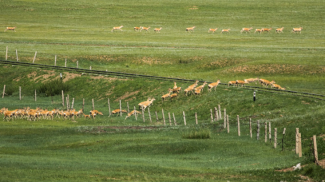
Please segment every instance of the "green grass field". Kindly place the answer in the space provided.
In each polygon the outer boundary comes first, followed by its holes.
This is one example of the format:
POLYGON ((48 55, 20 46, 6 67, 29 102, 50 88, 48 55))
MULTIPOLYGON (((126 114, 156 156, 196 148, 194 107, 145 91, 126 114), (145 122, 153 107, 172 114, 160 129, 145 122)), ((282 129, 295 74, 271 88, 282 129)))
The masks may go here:
MULTIPOLYGON (((208 93, 206 88, 202 95, 185 97, 183 93, 175 100, 162 102, 160 96, 173 86, 172 81, 165 81, 120 77, 104 77, 63 72, 64 80, 69 87, 70 100, 75 97, 75 108, 79 110, 82 106, 82 98, 86 100, 85 113, 91 111, 91 99, 95 99, 95 108, 105 113, 94 120, 78 119, 74 122, 57 118, 53 121, 43 120, 33 122, 19 119, 12 121, 0 121, 0 181, 278 181, 298 181, 301 175, 310 177, 316 181, 324 180, 324 169, 314 165, 310 149, 311 136, 318 135, 319 159, 324 159, 325 141, 322 137, 325 132, 324 117, 324 101, 287 94, 277 94, 257 91, 257 103, 252 101, 252 90, 219 85, 216 92, 208 93), (125 110, 127 101, 131 108, 149 97, 155 97, 157 101, 150 107, 153 123, 149 122, 147 110, 144 123, 140 115, 138 119, 113 116, 109 117, 107 99, 111 100, 111 109, 118 109, 120 99, 125 110), (283 152, 280 145, 276 150, 271 143, 264 144, 264 122, 272 122, 272 128, 278 128, 278 137, 282 138, 283 127, 287 129, 283 152), (210 110, 219 105, 227 109, 230 119, 230 135, 223 128, 223 120, 210 124, 210 110), (303 157, 299 158, 293 153, 295 128, 299 128, 303 139, 303 157), (274 170, 292 167, 300 162, 307 165, 301 171, 283 173, 274 170), (196 132, 210 133, 210 139, 188 139, 184 136, 196 132), (169 126, 168 112, 175 114, 178 126, 169 126), (256 140, 256 120, 262 122, 260 141, 256 140), (236 115, 240 116, 242 137, 237 136, 236 115), (248 118, 253 120, 253 140, 249 136, 248 118), (163 125, 161 109, 164 109, 167 126, 163 125), (182 111, 186 112, 187 126, 183 123, 182 111), (195 124, 195 111, 198 115, 199 125, 195 124), (154 111, 158 111, 159 123, 155 118, 154 111)), ((57 54, 57 65, 63 66, 67 58, 67 66, 75 67, 78 60, 79 67, 132 73, 213 81, 220 79, 223 84, 233 80, 257 77, 272 80, 289 90, 324 94, 325 51, 324 17, 325 4, 320 0, 250 1, 194 1, 190 0, 172 1, 152 1, 148 0, 134 1, 106 1, 102 0, 88 1, 77 0, 53 1, 0 0, 0 28, 17 26, 16 31, 0 31, 0 59, 5 60, 5 50, 8 45, 8 60, 16 61, 16 48, 21 62, 32 62, 36 50, 36 63, 54 65, 54 58, 57 54), (255 28, 272 28, 271 33, 254 34, 255 28), (132 29, 137 26, 151 27, 148 32, 136 32, 132 29), (254 27, 251 33, 239 33, 243 27, 254 27), (123 31, 111 32, 112 27, 124 25, 123 31), (291 33, 292 28, 303 27, 302 33, 291 33), (221 29, 231 28, 230 34, 221 34, 221 29), (276 34, 274 29, 284 27, 284 33, 276 34), (195 26, 194 32, 188 33, 185 28, 195 26), (209 28, 217 28, 217 33, 208 33, 209 28), (152 29, 162 27, 161 33, 155 33, 152 29)), ((47 82, 58 78, 61 72, 16 66, 0 65, 0 86, 7 85, 7 94, 0 102, 0 108, 5 107, 12 109, 27 107, 56 108, 63 109, 60 95, 49 97, 39 92, 36 103, 33 98, 34 92, 47 82), (18 99, 18 86, 22 86, 22 101, 18 99)), ((192 83, 176 83, 184 89, 192 83)))

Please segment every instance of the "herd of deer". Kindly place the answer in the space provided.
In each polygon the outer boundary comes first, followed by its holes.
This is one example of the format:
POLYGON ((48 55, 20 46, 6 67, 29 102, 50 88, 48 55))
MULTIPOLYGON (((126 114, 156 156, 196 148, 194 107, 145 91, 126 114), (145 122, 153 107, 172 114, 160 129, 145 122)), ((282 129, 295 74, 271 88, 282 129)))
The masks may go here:
MULTIPOLYGON (((255 31, 254 33, 270 32, 272 29, 273 28, 262 28, 260 29, 255 29, 255 31)), ((145 27, 139 26, 141 27, 134 27, 134 31, 139 31, 146 30, 148 33, 148 31, 150 27, 145 27)), ((243 32, 248 33, 254 28, 251 27, 249 28, 242 28, 240 32, 243 33, 243 32)), ((297 28, 293 28, 292 31, 293 32, 297 33, 299 32, 300 34, 303 28, 301 27, 297 28)), ((194 32, 195 26, 184 29, 187 32, 194 32)), ((116 30, 124 31, 122 29, 123 26, 118 26, 120 27, 113 27, 112 32, 116 30)), ((275 29, 275 32, 278 33, 283 33, 283 31, 284 27, 280 28, 275 29)), ((218 29, 219 28, 212 29, 214 28, 210 28, 208 31, 208 33, 212 32, 213 33, 217 31, 218 29)), ((230 29, 223 29, 222 28, 221 33, 230 33, 230 29)), ((163 28, 161 27, 159 28, 155 28, 154 31, 160 33, 160 30, 163 28)))
POLYGON ((254 82, 257 84, 258 81, 262 86, 266 87, 270 86, 271 88, 275 88, 280 90, 284 90, 286 89, 277 84, 275 84, 275 81, 269 81, 265 79, 254 78, 250 78, 248 79, 232 81, 229 81, 228 84, 228 88, 231 85, 239 87, 237 86, 241 85, 242 87, 246 84, 248 84, 254 82))
POLYGON ((29 107, 22 109, 8 110, 8 108, 3 108, 0 110, 0 114, 3 114, 4 116, 3 120, 8 120, 6 121, 12 120, 16 118, 22 119, 26 119, 32 121, 33 119, 33 121, 37 120, 41 118, 45 119, 49 119, 53 120, 54 117, 60 118, 62 117, 65 119, 74 119, 74 117, 81 117, 82 115, 86 118, 91 118, 95 119, 96 115, 103 115, 103 113, 96 110, 92 110, 89 115, 85 115, 81 108, 78 112, 74 109, 67 111, 55 109, 51 110, 37 108, 35 109, 31 109, 29 107))

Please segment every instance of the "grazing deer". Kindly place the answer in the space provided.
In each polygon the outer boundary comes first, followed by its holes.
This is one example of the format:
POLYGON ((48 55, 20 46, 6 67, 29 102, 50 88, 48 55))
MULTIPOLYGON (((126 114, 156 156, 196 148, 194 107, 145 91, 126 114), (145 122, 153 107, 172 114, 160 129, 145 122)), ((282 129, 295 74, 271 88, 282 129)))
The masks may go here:
POLYGON ((261 34, 263 31, 263 29, 256 29, 254 33, 255 34, 257 32, 261 34))
POLYGON ((170 92, 167 94, 165 94, 161 97, 162 99, 163 102, 166 98, 170 97, 170 95, 173 91, 174 90, 169 88, 168 91, 170 92))
POLYGON ((231 85, 236 86, 236 84, 237 86, 236 81, 229 81, 228 83, 228 87, 231 85))
POLYGON ((141 31, 142 27, 141 26, 139 27, 134 27, 134 31, 141 31))
POLYGON ((114 28, 110 31, 113 32, 114 30, 118 30, 123 31, 121 28, 124 26, 122 25, 119 27, 112 27, 114 28))
POLYGON ((136 113, 137 114, 141 114, 141 112, 134 110, 129 113, 128 114, 125 119, 125 120, 129 117, 130 117, 136 113))
POLYGON ((270 85, 275 83, 276 82, 272 80, 271 82, 265 79, 259 79, 259 81, 262 85, 263 86, 269 87, 268 86, 270 85))
POLYGON ((243 32, 249 33, 251 29, 252 30, 254 28, 251 27, 249 28, 242 28, 241 32, 240 30, 241 34, 243 32))
POLYGON ((84 118, 86 119, 88 119, 86 118, 91 119, 90 115, 87 115, 83 114, 84 118))
POLYGON ((3 31, 6 32, 7 30, 11 30, 15 32, 17 32, 15 30, 16 26, 14 27, 5 27, 7 28, 3 31))
POLYGON ((283 31, 284 27, 280 28, 278 28, 276 29, 276 33, 281 33, 279 32, 283 33, 283 31))
POLYGON ((222 29, 221 33, 228 32, 226 33, 230 33, 230 30, 232 29, 222 29))
POLYGON ((159 28, 155 28, 154 31, 158 33, 160 33, 160 30, 163 28, 161 27, 159 28))
POLYGON ((256 85, 259 80, 259 78, 247 78, 249 79, 244 79, 245 82, 250 83, 255 82, 256 85))
POLYGON ((142 27, 140 31, 141 33, 142 30, 146 30, 148 33, 148 30, 151 28, 149 27, 142 27))
POLYGON ((171 100, 170 98, 171 101, 172 99, 177 97, 179 95, 176 93, 174 93, 170 95, 171 100))
POLYGON ((192 32, 190 31, 194 32, 194 30, 195 26, 188 28, 186 28, 186 32, 192 32))
POLYGON ((148 102, 150 102, 151 98, 149 97, 148 97, 147 101, 140 102, 138 105, 139 107, 140 110, 144 104, 148 102))
POLYGON ((90 114, 93 118, 94 120, 96 116, 97 115, 103 115, 103 113, 98 111, 99 110, 92 110, 91 109, 90 114))
POLYGON ((120 115, 121 111, 123 113, 127 113, 127 111, 125 110, 116 109, 112 111, 111 114, 117 114, 117 116, 120 115))
POLYGON ((275 88, 280 90, 284 90, 286 89, 277 84, 273 83, 271 85, 271 88, 275 88))
POLYGON ((155 102, 155 98, 151 99, 150 101, 146 102, 142 105, 142 109, 144 110, 148 107, 150 107, 153 103, 154 100, 155 102))
POLYGON ((301 35, 301 30, 304 28, 300 27, 298 28, 293 28, 292 32, 300 32, 301 35))
POLYGON ((188 92, 193 92, 193 91, 198 84, 199 81, 197 79, 196 82, 188 87, 188 89, 187 87, 184 91, 186 95, 186 97, 188 92))
POLYGON ((240 80, 236 80, 236 84, 237 86, 240 85, 243 87, 244 85, 248 83, 249 82, 247 82, 240 80))
POLYGON ((217 31, 218 28, 212 29, 211 27, 208 31, 208 34, 210 32, 215 33, 213 32, 217 31))
POLYGON ((273 29, 271 28, 262 28, 262 31, 265 32, 269 32, 273 29))
POLYGON ((213 89, 214 87, 216 92, 216 87, 219 85, 220 81, 219 79, 217 82, 215 82, 208 84, 208 90, 210 93, 212 89, 213 89))

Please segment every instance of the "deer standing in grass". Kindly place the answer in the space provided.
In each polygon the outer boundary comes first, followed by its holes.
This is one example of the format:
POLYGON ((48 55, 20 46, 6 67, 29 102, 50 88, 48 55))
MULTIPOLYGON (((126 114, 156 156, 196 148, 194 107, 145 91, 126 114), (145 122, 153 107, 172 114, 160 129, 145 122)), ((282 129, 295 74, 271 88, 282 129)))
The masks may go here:
POLYGON ((160 30, 163 28, 161 27, 160 28, 156 28, 155 27, 154 32, 160 33, 160 30))
POLYGON ((212 32, 213 34, 216 30, 217 31, 218 28, 212 29, 211 27, 208 31, 208 33, 212 32))
POLYGON ((134 27, 134 31, 139 31, 143 28, 141 26, 139 27, 134 27))
POLYGON ((90 114, 93 118, 94 120, 96 116, 97 115, 103 115, 103 113, 98 111, 99 110, 92 110, 91 109, 90 114))
POLYGON ((298 32, 296 33, 300 32, 300 35, 303 28, 301 27, 298 28, 293 28, 292 33, 294 32, 294 33, 298 32))
POLYGON ((219 79, 217 82, 215 82, 208 84, 208 90, 210 93, 212 89, 213 89, 214 87, 216 92, 216 87, 219 85, 220 81, 219 79))
POLYGON ((197 79, 196 82, 188 87, 188 89, 187 87, 184 91, 187 97, 188 92, 193 92, 193 91, 198 84, 199 81, 197 79))
POLYGON ((240 30, 241 34, 243 32, 249 33, 251 29, 252 30, 254 28, 251 27, 249 28, 242 28, 241 32, 240 30))
POLYGON ((228 83, 228 87, 231 85, 236 86, 236 81, 229 81, 228 83))
POLYGON ((256 29, 254 33, 255 35, 256 32, 261 34, 263 31, 263 29, 256 29))
POLYGON ((259 78, 247 78, 249 79, 244 79, 245 82, 250 83, 255 82, 256 85, 259 80, 259 78))
POLYGON ((121 27, 112 27, 114 28, 110 31, 112 32, 116 30, 124 31, 122 29, 123 25, 119 26, 121 27))
POLYGON ((86 118, 91 119, 90 116, 91 115, 87 115, 83 114, 84 118, 86 119, 88 119, 86 118))
POLYGON ((281 33, 279 32, 283 33, 283 31, 284 27, 280 28, 278 28, 276 29, 276 33, 281 33))
POLYGON ((151 99, 150 101, 146 102, 142 105, 142 109, 144 110, 148 107, 150 107, 153 103, 154 100, 155 102, 155 98, 151 99))
POLYGON ((221 33, 225 33, 224 32, 230 33, 230 29, 222 29, 221 33))
POLYGON ((17 31, 15 31, 16 27, 17 26, 13 27, 5 27, 7 28, 3 31, 6 32, 7 30, 11 30, 15 32, 17 31))
POLYGON ((147 33, 150 28, 151 27, 142 27, 140 31, 141 33, 142 30, 146 30, 147 33))
POLYGON ((271 28, 262 28, 262 31, 265 32, 269 32, 273 29, 271 28))
POLYGON ((237 86, 240 85, 243 87, 246 83, 247 84, 249 83, 242 80, 236 80, 236 84, 237 86))
POLYGON ((186 32, 194 32, 194 30, 195 26, 187 28, 186 27, 186 32))
POLYGON ((195 93, 196 95, 200 94, 203 90, 203 89, 207 83, 205 81, 200 87, 199 85, 196 89, 195 87, 195 93))

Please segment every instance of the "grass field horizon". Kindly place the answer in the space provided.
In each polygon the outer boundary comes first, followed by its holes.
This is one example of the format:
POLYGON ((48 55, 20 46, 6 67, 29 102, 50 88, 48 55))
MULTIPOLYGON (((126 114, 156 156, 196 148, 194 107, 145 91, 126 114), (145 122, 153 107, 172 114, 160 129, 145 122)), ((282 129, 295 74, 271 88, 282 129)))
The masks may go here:
MULTIPOLYGON (((252 102, 253 90, 219 85, 215 91, 207 92, 206 87, 201 96, 185 96, 182 91, 175 100, 162 102, 161 97, 173 85, 171 81, 62 72, 69 89, 64 93, 75 99, 74 107, 78 110, 82 107, 82 98, 86 100, 85 111, 87 115, 91 109, 91 99, 95 99, 95 108, 105 113, 94 120, 80 118, 73 120, 62 119, 31 121, 20 119, 9 121, 0 121, 0 181, 209 181, 297 181, 307 177, 317 181, 325 180, 324 169, 313 164, 311 149, 311 136, 317 135, 319 158, 323 161, 325 148, 324 101, 306 97, 257 91, 257 102, 252 102), (144 123, 141 118, 109 116, 107 99, 110 99, 111 109, 118 109, 120 99, 124 110, 128 101, 131 109, 149 97, 157 99, 150 108, 153 123, 149 122, 147 109, 144 123), (283 152, 280 145, 276 150, 270 142, 264 143, 264 122, 272 122, 272 130, 277 127, 279 146, 283 129, 287 128, 283 152), (223 120, 210 123, 210 110, 219 105, 227 109, 230 119, 230 135, 223 128, 223 120), (298 158, 294 151, 295 128, 299 128, 303 139, 303 158, 298 158), (301 171, 279 172, 275 170, 290 168, 298 163, 305 165, 301 171), (175 114, 178 126, 169 126, 168 112, 175 114), (260 141, 256 140, 256 123, 258 119, 261 123, 260 141), (208 134, 206 139, 195 139, 188 136, 194 133, 208 134), (236 115, 240 116, 242 137, 238 137, 236 115), (249 136, 249 117, 253 122, 253 140, 249 136), (164 109, 167 127, 162 122, 162 109, 164 109), (186 114, 187 126, 183 123, 183 110, 186 114), (195 112, 197 112, 199 124, 195 125, 195 112), (155 121, 155 111, 158 112, 159 122, 155 121)), ((289 90, 325 95, 325 63, 324 4, 323 0, 245 1, 220 1, 210 0, 204 1, 184 0, 176 1, 166 0, 162 1, 142 0, 137 1, 73 0, 66 1, 20 0, 0 0, 0 59, 5 61, 5 51, 8 46, 8 60, 16 61, 16 49, 20 62, 31 62, 37 50, 36 64, 54 65, 54 57, 57 56, 57 65, 64 66, 66 58, 68 67, 76 67, 77 60, 80 68, 112 71, 199 80, 212 81, 220 79, 222 83, 256 77, 272 80, 289 90), (272 28, 271 32, 253 33, 258 28, 272 28), (136 32, 133 27, 152 27, 147 31, 136 32), (240 33, 243 27, 253 27, 250 33, 240 33), (302 33, 292 33, 292 28, 303 27, 302 33), (112 27, 122 26, 123 31, 111 32, 112 27), (284 33, 275 33, 275 29, 284 27, 284 33), (3 31, 7 27, 16 27, 16 31, 3 31), (153 28, 163 27, 160 33, 154 33, 153 28), (194 26, 194 32, 186 32, 185 28, 194 26), (209 28, 219 28, 215 33, 208 33, 209 28), (221 30, 230 28, 230 33, 220 34, 221 30)), ((45 93, 38 93, 37 102, 33 99, 34 91, 47 83, 59 78, 60 71, 7 65, 0 65, 0 89, 6 84, 8 95, 0 99, 0 107, 14 109, 27 107, 49 109, 67 109, 61 105, 61 94, 50 97, 45 93), (18 86, 22 86, 22 99, 20 102, 18 91, 18 86)), ((176 82, 184 89, 192 83, 176 82)))

